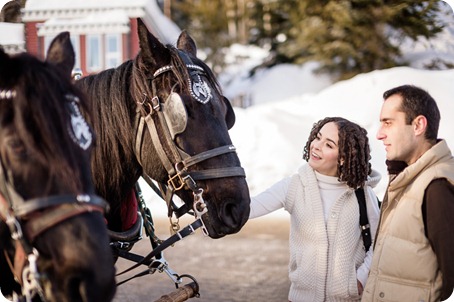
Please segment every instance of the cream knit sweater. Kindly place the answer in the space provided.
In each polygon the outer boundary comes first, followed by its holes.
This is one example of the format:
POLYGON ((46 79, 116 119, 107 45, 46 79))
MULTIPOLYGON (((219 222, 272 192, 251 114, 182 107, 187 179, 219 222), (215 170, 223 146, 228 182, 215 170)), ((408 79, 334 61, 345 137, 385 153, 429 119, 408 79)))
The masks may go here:
MULTIPOLYGON (((266 191, 252 198, 250 218, 261 216, 283 207, 291 214, 289 276, 291 283, 289 298, 291 302, 306 301, 359 301, 360 297, 357 291, 357 279, 364 285, 366 281, 372 255, 372 249, 368 252, 366 257, 359 227, 359 209, 354 190, 332 178, 318 174, 307 164, 299 169, 298 173, 279 182, 266 191), (334 196, 338 197, 334 200, 327 200, 334 196)), ((368 181, 365 189, 368 214, 373 239, 378 223, 379 211, 375 195, 372 189, 380 180, 380 175, 375 171, 368 181)))

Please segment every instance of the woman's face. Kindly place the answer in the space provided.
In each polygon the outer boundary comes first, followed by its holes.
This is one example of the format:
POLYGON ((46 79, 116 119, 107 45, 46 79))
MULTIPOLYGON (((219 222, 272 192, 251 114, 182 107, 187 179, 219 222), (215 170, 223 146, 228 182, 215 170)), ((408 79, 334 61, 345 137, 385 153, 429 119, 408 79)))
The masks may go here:
POLYGON ((337 176, 337 163, 339 154, 338 143, 338 129, 337 125, 333 122, 329 122, 322 127, 314 140, 310 143, 310 154, 308 163, 313 169, 319 173, 329 176, 337 176))

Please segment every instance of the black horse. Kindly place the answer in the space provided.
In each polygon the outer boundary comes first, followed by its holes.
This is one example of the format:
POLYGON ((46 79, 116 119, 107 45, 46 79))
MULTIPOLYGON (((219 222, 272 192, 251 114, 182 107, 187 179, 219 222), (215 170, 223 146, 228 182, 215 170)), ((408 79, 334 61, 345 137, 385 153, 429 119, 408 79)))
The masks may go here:
POLYGON ((103 214, 106 202, 95 194, 90 168, 90 150, 94 138, 88 124, 78 110, 87 106, 84 96, 71 82, 71 73, 74 63, 74 54, 67 32, 56 37, 49 48, 46 61, 42 61, 26 53, 10 56, 0 50, 0 275, 0 287, 4 296, 16 295, 20 301, 111 301, 115 292, 115 283, 113 259, 109 245, 109 238, 103 214))
POLYGON ((138 18, 138 33, 140 44, 140 52, 134 60, 130 60, 115 68, 82 78, 76 84, 90 96, 94 130, 98 139, 98 144, 93 153, 92 170, 97 193, 110 203, 111 209, 107 216, 109 229, 120 233, 132 225, 127 213, 136 211, 133 205, 127 202, 133 188, 140 176, 147 175, 167 189, 168 195, 176 194, 186 203, 186 208, 191 209, 202 200, 208 211, 202 216, 208 235, 213 238, 219 238, 239 231, 248 219, 250 198, 244 173, 228 132, 235 122, 234 112, 228 100, 222 95, 219 85, 210 69, 196 55, 197 50, 194 40, 184 31, 180 34, 176 48, 169 45, 165 46, 147 30, 146 26, 138 18))

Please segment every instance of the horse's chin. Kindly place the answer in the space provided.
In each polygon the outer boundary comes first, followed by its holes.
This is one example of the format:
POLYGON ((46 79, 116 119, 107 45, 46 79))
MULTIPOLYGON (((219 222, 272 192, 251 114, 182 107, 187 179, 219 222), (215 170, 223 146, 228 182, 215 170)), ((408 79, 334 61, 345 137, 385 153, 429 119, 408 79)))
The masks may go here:
POLYGON ((213 239, 219 239, 225 237, 227 234, 218 230, 214 228, 209 224, 205 224, 206 228, 208 232, 208 236, 213 239))
POLYGON ((206 228, 209 237, 213 239, 218 239, 224 237, 228 235, 234 234, 239 232, 244 224, 241 224, 234 227, 225 225, 220 219, 214 219, 207 213, 202 216, 202 219, 206 228))
POLYGON ((227 235, 238 233, 246 223, 249 217, 249 203, 246 202, 238 203, 233 198, 230 203, 224 198, 222 205, 218 206, 215 202, 207 198, 206 203, 209 211, 202 216, 204 224, 208 232, 209 237, 214 239, 221 238, 227 235))

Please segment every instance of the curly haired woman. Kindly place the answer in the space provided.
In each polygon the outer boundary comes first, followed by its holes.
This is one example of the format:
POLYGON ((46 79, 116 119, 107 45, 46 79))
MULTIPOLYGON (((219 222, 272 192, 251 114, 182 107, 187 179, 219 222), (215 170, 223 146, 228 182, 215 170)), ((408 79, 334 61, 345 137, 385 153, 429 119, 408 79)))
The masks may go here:
POLYGON ((364 188, 367 211, 371 234, 374 239, 379 219, 379 209, 376 196, 372 188, 376 186, 381 178, 378 172, 371 170, 369 144, 366 130, 349 120, 338 117, 328 117, 314 124, 304 149, 303 159, 309 162, 298 169, 297 173, 278 182, 262 193, 252 198, 250 218, 262 216, 283 207, 291 216, 290 235, 290 252, 289 275, 291 283, 288 301, 359 301, 368 276, 372 255, 372 247, 366 252, 363 242, 359 222, 360 211, 354 189, 364 188))

